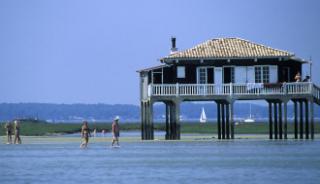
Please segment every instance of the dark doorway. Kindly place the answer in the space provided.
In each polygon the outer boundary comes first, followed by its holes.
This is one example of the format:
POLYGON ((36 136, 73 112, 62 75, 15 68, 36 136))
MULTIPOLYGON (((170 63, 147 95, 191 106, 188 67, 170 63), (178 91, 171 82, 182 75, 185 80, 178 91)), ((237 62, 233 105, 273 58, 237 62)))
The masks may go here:
POLYGON ((283 67, 281 73, 281 80, 279 81, 284 82, 290 82, 290 68, 288 67, 283 67))
POLYGON ((232 67, 224 67, 223 70, 223 83, 234 83, 234 68, 232 67))
POLYGON ((153 84, 161 84, 162 82, 162 73, 153 73, 153 84))

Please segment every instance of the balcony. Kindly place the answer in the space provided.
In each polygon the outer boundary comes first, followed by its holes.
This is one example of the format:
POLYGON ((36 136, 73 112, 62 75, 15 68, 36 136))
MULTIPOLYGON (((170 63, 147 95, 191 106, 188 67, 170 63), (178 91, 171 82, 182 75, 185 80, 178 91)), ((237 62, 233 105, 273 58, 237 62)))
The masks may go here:
POLYGON ((148 97, 172 97, 176 96, 187 97, 219 96, 232 96, 237 98, 252 99, 263 99, 277 95, 283 96, 286 95, 293 97, 298 97, 299 95, 308 96, 313 96, 316 101, 320 101, 320 88, 314 84, 310 82, 297 82, 293 83, 276 83, 272 84, 256 83, 248 83, 240 84, 236 83, 224 84, 163 84, 150 84, 148 87, 148 97))

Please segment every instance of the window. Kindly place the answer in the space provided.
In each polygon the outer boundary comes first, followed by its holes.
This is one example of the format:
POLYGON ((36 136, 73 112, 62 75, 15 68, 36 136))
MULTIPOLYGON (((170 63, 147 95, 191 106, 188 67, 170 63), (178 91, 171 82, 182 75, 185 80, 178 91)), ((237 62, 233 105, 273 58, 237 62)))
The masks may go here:
POLYGON ((231 74, 230 72, 231 76, 231 83, 234 83, 235 81, 235 74, 234 67, 229 68, 231 69, 231 74))
POLYGON ((201 84, 206 84, 207 82, 207 68, 203 67, 199 67, 198 70, 198 83, 201 84))
POLYGON ((261 67, 255 67, 255 83, 261 83, 262 82, 261 77, 261 67))
POLYGON ((269 77, 270 79, 269 74, 269 67, 267 66, 263 66, 265 67, 262 67, 263 74, 262 75, 262 79, 263 83, 269 83, 269 77))
POLYGON ((178 66, 177 69, 177 78, 185 78, 185 66, 178 66))
POLYGON ((270 77, 269 66, 255 66, 255 83, 269 83, 270 77))

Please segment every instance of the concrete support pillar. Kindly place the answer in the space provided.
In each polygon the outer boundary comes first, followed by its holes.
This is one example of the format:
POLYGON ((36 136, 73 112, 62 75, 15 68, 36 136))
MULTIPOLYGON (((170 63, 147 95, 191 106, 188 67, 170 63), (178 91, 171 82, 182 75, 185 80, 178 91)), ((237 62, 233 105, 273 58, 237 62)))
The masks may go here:
POLYGON ((312 100, 310 102, 310 108, 311 122, 310 121, 311 125, 311 139, 314 139, 314 104, 312 100))
POLYGON ((269 139, 273 139, 273 128, 272 113, 272 103, 270 102, 268 102, 269 106, 269 139))
POLYGON ((229 108, 230 104, 227 104, 225 105, 226 109, 226 139, 230 139, 230 119, 229 108))
POLYGON ((146 122, 145 117, 145 103, 141 101, 141 139, 144 140, 145 140, 145 120, 146 122))
POLYGON ((222 130, 221 131, 222 135, 222 139, 225 139, 225 104, 223 103, 221 103, 221 108, 222 112, 221 110, 222 114, 221 112, 222 125, 221 123, 222 130))
POLYGON ((175 127, 176 131, 175 134, 176 134, 175 138, 176 140, 180 140, 181 137, 180 132, 180 102, 176 101, 175 104, 175 121, 176 129, 175 127))
POLYGON ((303 101, 299 100, 299 105, 300 111, 299 116, 300 114, 299 125, 300 135, 300 139, 303 139, 303 101))
POLYGON ((287 139, 287 102, 284 102, 284 139, 287 139))
POLYGON ((277 105, 278 104, 274 103, 274 135, 275 139, 278 139, 278 123, 277 118, 278 120, 277 115, 278 117, 277 112, 277 105))
POLYGON ((230 120, 231 128, 230 126, 231 130, 231 139, 234 139, 234 122, 233 115, 234 115, 233 112, 234 114, 233 109, 233 104, 235 103, 231 102, 230 105, 230 120))
POLYGON ((146 109, 145 110, 146 114, 145 112, 146 120, 146 140, 150 140, 150 117, 149 113, 150 115, 149 110, 149 105, 147 101, 145 104, 146 109))
POLYGON ((166 131, 165 138, 166 140, 170 140, 170 105, 167 103, 165 103, 165 107, 166 113, 165 112, 166 124, 166 131))
POLYGON ((298 109, 297 105, 297 101, 293 101, 294 103, 294 138, 297 139, 298 139, 298 115, 297 114, 298 112, 297 107, 298 109))
POLYGON ((174 104, 170 103, 170 140, 174 140, 175 138, 176 127, 174 114, 175 114, 174 104))
POLYGON ((305 100, 305 138, 308 139, 309 139, 309 109, 308 100, 305 100))
POLYGON ((282 139, 283 137, 283 133, 282 118, 282 104, 280 101, 278 104, 279 114, 278 113, 279 122, 279 139, 282 139))
POLYGON ((151 102, 149 102, 149 115, 150 121, 149 119, 150 125, 150 140, 154 140, 154 130, 153 115, 153 103, 151 102))
POLYGON ((218 139, 221 139, 221 104, 219 103, 217 103, 217 125, 218 139))

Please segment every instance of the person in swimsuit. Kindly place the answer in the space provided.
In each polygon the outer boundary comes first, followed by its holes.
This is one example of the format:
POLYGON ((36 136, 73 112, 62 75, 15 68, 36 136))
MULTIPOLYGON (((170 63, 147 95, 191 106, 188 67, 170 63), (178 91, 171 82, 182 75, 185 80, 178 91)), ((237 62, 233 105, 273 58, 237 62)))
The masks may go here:
POLYGON ((87 147, 89 140, 90 132, 88 125, 88 122, 86 121, 84 121, 82 126, 81 131, 82 142, 80 146, 80 148, 87 148, 87 147))
POLYGON ((5 127, 7 135, 7 144, 12 144, 12 128, 13 130, 12 123, 11 122, 7 122, 5 125, 5 127))
POLYGON ((15 136, 14 143, 17 144, 21 144, 20 131, 20 122, 17 120, 13 121, 15 122, 15 136))
POLYGON ((116 116, 112 124, 112 133, 113 137, 112 141, 112 145, 113 147, 115 142, 116 142, 118 147, 119 145, 119 139, 120 133, 119 120, 119 116, 116 116))

